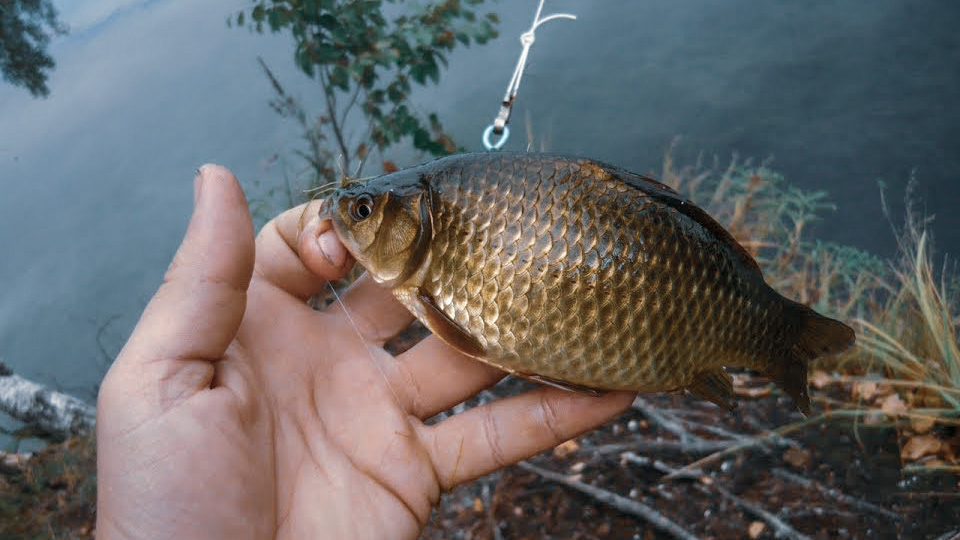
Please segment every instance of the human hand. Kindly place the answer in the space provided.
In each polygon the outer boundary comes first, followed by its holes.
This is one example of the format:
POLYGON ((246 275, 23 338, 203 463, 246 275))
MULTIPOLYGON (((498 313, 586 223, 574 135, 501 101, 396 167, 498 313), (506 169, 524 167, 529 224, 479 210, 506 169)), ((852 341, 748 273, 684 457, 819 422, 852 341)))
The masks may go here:
POLYGON ((601 423, 630 405, 632 393, 612 393, 596 398, 544 387, 468 410, 427 427, 422 421, 495 383, 504 373, 460 354, 432 336, 395 358, 382 349, 383 342, 411 322, 411 315, 385 290, 363 276, 343 296, 343 302, 317 312, 305 300, 348 271, 353 262, 315 207, 291 209, 267 224, 255 240, 244 194, 228 170, 210 164, 201 168, 195 183, 195 210, 185 237, 161 285, 102 384, 98 404, 98 538, 377 538, 416 538, 443 491, 548 448, 601 423), (299 227, 300 215, 313 216, 299 227))

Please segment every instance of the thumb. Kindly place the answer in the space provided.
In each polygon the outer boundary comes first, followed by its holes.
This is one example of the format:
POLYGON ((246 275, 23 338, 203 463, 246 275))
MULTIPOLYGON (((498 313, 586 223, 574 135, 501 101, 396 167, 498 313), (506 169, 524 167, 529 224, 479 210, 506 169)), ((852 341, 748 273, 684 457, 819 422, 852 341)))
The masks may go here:
POLYGON ((214 371, 209 362, 220 359, 238 331, 246 306, 246 295, 254 264, 254 237, 252 223, 244 194, 233 174, 225 168, 217 165, 205 165, 198 170, 194 188, 195 207, 185 236, 158 290, 147 306, 131 337, 117 359, 114 367, 137 370, 144 376, 157 375, 155 383, 181 386, 162 390, 165 395, 188 395, 210 384, 214 371), (158 369, 138 370, 155 363, 158 369))

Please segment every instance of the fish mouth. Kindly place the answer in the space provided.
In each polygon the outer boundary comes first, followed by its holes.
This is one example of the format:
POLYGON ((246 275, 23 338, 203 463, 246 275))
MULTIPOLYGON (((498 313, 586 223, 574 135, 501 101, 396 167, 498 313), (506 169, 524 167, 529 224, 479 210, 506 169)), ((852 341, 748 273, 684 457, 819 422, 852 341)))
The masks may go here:
POLYGON ((333 215, 332 213, 333 203, 332 197, 329 196, 319 200, 319 206, 317 209, 317 214, 321 220, 326 219, 332 219, 333 215))

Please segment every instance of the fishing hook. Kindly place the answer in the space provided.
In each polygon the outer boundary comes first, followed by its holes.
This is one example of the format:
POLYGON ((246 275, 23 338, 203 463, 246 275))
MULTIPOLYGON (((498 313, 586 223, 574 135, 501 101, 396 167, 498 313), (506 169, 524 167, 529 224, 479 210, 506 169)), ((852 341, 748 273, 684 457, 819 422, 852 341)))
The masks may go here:
POLYGON ((564 13, 552 14, 543 18, 539 18, 545 0, 540 0, 531 28, 519 36, 522 46, 521 53, 495 120, 483 131, 483 143, 487 150, 499 150, 506 142, 509 137, 509 129, 507 125, 511 113, 513 102, 515 101, 529 52, 535 40, 535 31, 539 26, 548 21, 561 18, 576 20, 576 15, 564 13), (491 134, 496 134, 500 138, 495 142, 490 141, 491 134))

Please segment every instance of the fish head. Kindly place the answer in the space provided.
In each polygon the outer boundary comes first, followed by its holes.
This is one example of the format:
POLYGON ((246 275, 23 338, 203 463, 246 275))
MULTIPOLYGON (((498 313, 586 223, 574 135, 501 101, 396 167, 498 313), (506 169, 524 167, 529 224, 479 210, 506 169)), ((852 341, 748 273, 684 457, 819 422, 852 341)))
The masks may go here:
POLYGON ((421 265, 429 248, 432 235, 431 194, 429 186, 412 171, 408 170, 382 176, 371 180, 351 183, 330 195, 324 203, 323 216, 331 219, 335 231, 341 242, 356 260, 380 283, 389 287, 402 283, 421 265))

